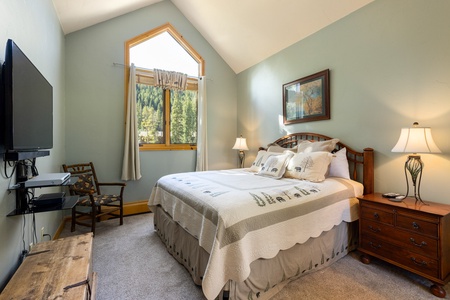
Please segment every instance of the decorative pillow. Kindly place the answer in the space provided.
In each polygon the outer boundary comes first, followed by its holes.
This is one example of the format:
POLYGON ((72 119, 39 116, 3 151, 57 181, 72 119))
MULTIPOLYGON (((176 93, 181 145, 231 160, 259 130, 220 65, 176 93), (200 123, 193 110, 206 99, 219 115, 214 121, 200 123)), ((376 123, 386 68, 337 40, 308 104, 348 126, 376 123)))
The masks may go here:
POLYGON ((282 147, 277 144, 269 144, 268 147, 267 151, 269 152, 273 152, 282 153, 287 150, 295 152, 297 152, 297 146, 295 146, 292 148, 286 148, 282 147))
POLYGON ((330 152, 320 151, 318 152, 298 153, 293 156, 290 160, 285 173, 285 177, 300 179, 315 182, 320 182, 325 180, 325 175, 327 171, 332 158, 332 154, 330 152))
POLYGON ((298 147, 297 152, 300 153, 305 153, 323 151, 330 152, 334 150, 336 145, 339 141, 339 139, 331 139, 331 140, 311 142, 312 141, 302 141, 302 142, 298 144, 298 147))
POLYGON ((290 151, 286 151, 283 154, 270 156, 266 161, 261 169, 257 174, 263 176, 272 177, 276 179, 283 177, 284 172, 285 174, 286 167, 290 159, 294 154, 294 153, 290 151))
POLYGON ((340 177, 348 179, 350 179, 349 170, 349 166, 346 153, 346 148, 343 148, 333 154, 329 168, 329 171, 327 177, 340 177))
POLYGON ((259 172, 264 165, 264 164, 267 160, 269 158, 272 156, 276 156, 281 154, 283 153, 271 152, 263 150, 260 150, 257 155, 257 156, 252 164, 251 168, 250 166, 250 171, 257 172, 259 172))
POLYGON ((268 147, 267 151, 269 152, 273 152, 282 153, 287 149, 285 148, 284 148, 276 144, 269 144, 268 147))

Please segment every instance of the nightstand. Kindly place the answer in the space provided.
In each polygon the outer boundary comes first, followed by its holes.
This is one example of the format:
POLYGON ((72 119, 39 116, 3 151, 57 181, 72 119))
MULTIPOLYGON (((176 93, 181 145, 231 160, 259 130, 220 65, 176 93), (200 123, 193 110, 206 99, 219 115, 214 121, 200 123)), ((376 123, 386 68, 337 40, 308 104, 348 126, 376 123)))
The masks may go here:
POLYGON ((363 253, 360 258, 362 262, 368 264, 372 256, 412 272, 430 280, 434 283, 430 288, 431 294, 442 298, 447 295, 443 287, 450 279, 450 205, 430 202, 426 201, 424 205, 409 197, 400 202, 394 202, 382 197, 379 192, 358 197, 360 201, 359 240, 359 251, 363 253))

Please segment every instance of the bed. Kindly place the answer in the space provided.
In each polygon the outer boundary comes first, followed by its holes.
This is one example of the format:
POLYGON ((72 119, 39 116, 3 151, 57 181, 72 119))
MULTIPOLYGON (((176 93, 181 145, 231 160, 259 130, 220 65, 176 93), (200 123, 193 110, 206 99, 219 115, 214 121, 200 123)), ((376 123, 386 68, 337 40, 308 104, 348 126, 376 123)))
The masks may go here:
POLYGON ((189 271, 195 283, 201 286, 206 299, 269 299, 291 281, 311 272, 325 268, 338 260, 357 247, 358 196, 373 192, 374 184, 373 167, 373 149, 367 147, 359 153, 338 140, 327 136, 313 133, 294 133, 278 139, 266 149, 261 149, 250 168, 173 174, 160 178, 152 190, 148 204, 154 215, 155 230, 171 255, 189 271))

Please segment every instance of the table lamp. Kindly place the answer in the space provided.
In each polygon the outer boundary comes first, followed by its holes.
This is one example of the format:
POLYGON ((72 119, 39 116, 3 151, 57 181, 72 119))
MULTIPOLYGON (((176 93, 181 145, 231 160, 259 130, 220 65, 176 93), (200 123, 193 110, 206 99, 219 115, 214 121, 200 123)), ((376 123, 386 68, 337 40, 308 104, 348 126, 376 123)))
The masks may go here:
POLYGON ((244 150, 249 150, 246 143, 246 138, 243 138, 242 135, 240 137, 236 138, 236 141, 232 149, 239 150, 239 154, 238 155, 240 162, 240 168, 242 168, 244 167, 245 155, 244 150))
POLYGON ((400 136, 397 143, 392 150, 392 152, 412 153, 405 162, 404 169, 407 186, 407 191, 404 198, 408 197, 409 191, 409 184, 407 172, 409 172, 414 188, 414 195, 416 202, 419 201, 424 204, 424 203, 420 195, 420 185, 424 164, 421 159, 421 157, 416 153, 441 153, 441 150, 437 146, 434 141, 431 134, 431 129, 427 127, 418 127, 419 123, 414 121, 412 128, 402 128, 400 136))

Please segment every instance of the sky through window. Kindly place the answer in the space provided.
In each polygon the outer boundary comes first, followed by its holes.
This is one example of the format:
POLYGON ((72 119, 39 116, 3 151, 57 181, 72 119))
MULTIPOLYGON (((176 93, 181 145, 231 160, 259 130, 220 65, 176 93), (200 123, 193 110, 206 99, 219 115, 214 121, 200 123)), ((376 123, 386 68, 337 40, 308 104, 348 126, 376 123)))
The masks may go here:
POLYGON ((199 75, 199 65, 185 49, 167 32, 164 32, 130 48, 130 64, 134 63, 136 67, 151 69, 161 69, 169 71, 174 71, 188 74, 189 76, 198 77, 199 75))

